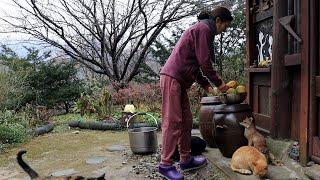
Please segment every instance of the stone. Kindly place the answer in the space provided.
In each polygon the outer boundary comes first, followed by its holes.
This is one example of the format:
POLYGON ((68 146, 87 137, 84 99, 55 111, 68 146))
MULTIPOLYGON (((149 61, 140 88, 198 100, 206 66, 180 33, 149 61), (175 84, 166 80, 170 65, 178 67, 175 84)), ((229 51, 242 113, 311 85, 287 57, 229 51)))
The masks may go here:
POLYGON ((316 164, 312 161, 311 161, 307 163, 308 168, 309 167, 314 165, 316 164))
POLYGON ((0 179, 11 179, 15 176, 19 174, 18 172, 11 170, 4 169, 0 168, 0 179))
POLYGON ((273 179, 281 179, 285 177, 285 179, 299 179, 298 174, 294 171, 284 166, 268 166, 268 178, 273 179))
POLYGON ((199 129, 192 129, 191 134, 192 135, 197 136, 198 135, 199 136, 201 134, 199 129))
POLYGON ((305 173, 310 179, 315 180, 319 180, 320 178, 320 165, 316 164, 310 167, 305 168, 305 173))
POLYGON ((111 152, 122 151, 126 150, 124 149, 126 148, 122 145, 113 145, 109 147, 108 146, 107 151, 111 152))
POLYGON ((51 175, 55 177, 66 176, 72 175, 78 173, 78 171, 76 171, 73 169, 67 169, 63 170, 57 171, 51 174, 51 175))
POLYGON ((88 164, 100 164, 106 160, 108 158, 104 157, 93 157, 89 159, 85 162, 88 164))
POLYGON ((111 169, 107 166, 105 167, 104 167, 100 169, 98 169, 92 172, 94 174, 98 175, 98 176, 102 174, 106 174, 107 171, 111 169))

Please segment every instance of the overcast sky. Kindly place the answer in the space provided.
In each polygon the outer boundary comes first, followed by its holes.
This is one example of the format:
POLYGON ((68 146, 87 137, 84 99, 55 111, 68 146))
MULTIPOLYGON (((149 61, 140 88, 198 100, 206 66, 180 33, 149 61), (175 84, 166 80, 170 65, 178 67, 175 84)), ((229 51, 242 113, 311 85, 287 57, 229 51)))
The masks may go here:
MULTIPOLYGON (((27 36, 23 34, 13 33, 3 33, 5 27, 2 21, 0 21, 0 45, 4 44, 8 45, 18 53, 19 55, 24 56, 26 53, 25 47, 24 49, 23 46, 31 46, 33 45, 21 43, 21 40, 25 40, 29 38, 27 36)), ((0 0, 0 17, 6 17, 7 15, 8 14, 13 15, 17 15, 19 11, 17 9, 13 4, 14 3, 10 0, 0 0)))
MULTIPOLYGON (((4 29, 5 31, 6 29, 3 22, 1 20, 0 22, 0 44, 4 44, 8 45, 13 49, 17 51, 20 55, 24 55, 26 51, 24 50, 23 46, 35 46, 29 43, 25 44, 20 41, 27 41, 31 37, 29 36, 24 34, 14 33, 3 33, 4 29)), ((17 8, 15 4, 10 0, 0 0, 0 17, 4 18, 5 17, 9 14, 15 16, 15 15, 19 15, 19 8, 17 8)), ((185 23, 185 27, 189 26, 191 23, 196 21, 196 18, 188 18, 190 19, 184 21, 184 23, 180 23, 180 25, 185 23)), ((25 2, 25 0, 24 0, 20 0, 18 1, 25 2)), ((170 34, 168 33, 162 32, 165 34, 170 34)))

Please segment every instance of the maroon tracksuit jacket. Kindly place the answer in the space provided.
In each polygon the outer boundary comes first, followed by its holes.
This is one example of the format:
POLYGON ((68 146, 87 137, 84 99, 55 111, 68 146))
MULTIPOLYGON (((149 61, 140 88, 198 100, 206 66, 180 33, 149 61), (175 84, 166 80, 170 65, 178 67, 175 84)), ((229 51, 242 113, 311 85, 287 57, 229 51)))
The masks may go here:
POLYGON ((194 81, 196 81, 203 87, 210 85, 208 81, 209 79, 214 85, 218 87, 224 85, 222 80, 221 80, 212 66, 212 62, 214 58, 214 54, 211 51, 215 33, 215 23, 205 23, 208 21, 200 21, 185 31, 175 47, 169 58, 164 66, 161 70, 160 74, 170 76, 174 78, 179 82, 181 86, 187 89, 191 86, 194 81), (199 70, 201 69, 203 73, 207 78, 203 77, 199 70))

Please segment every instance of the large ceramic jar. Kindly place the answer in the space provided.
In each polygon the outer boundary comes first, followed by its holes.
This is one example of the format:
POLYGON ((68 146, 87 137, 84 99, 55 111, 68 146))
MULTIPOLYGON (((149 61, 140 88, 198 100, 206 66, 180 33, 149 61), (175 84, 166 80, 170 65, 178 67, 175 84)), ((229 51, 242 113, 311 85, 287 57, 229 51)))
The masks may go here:
POLYGON ((239 123, 248 116, 252 115, 251 109, 249 105, 244 103, 240 104, 229 105, 223 104, 210 104, 204 102, 208 102, 208 98, 212 98, 212 102, 217 97, 206 97, 206 101, 202 101, 201 105, 199 119, 200 123, 200 130, 201 134, 206 141, 210 147, 218 147, 221 152, 223 156, 231 158, 234 151, 238 149, 239 147, 247 145, 248 143, 247 139, 244 136, 244 128, 239 123), (211 130, 211 134, 207 131, 211 130))
POLYGON ((206 142, 209 147, 216 147, 216 146, 213 140, 212 128, 213 126, 212 122, 213 118, 214 111, 214 106, 217 105, 221 104, 220 98, 217 96, 212 96, 210 97, 203 97, 201 100, 201 105, 199 115, 199 129, 201 134, 203 138, 206 142))

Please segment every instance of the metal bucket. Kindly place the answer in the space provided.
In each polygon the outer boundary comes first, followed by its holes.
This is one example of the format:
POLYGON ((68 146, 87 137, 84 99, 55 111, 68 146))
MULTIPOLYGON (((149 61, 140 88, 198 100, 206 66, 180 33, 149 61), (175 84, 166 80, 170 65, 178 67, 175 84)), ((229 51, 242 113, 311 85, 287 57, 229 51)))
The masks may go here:
POLYGON ((158 125, 156 119, 151 114, 145 113, 137 113, 133 115, 128 118, 127 123, 127 129, 129 126, 129 122, 134 116, 141 115, 146 115, 150 116, 155 120, 156 124, 157 127, 143 127, 128 129, 129 137, 130 147, 133 153, 140 154, 152 153, 156 152, 158 144, 157 139, 157 129, 158 125))

